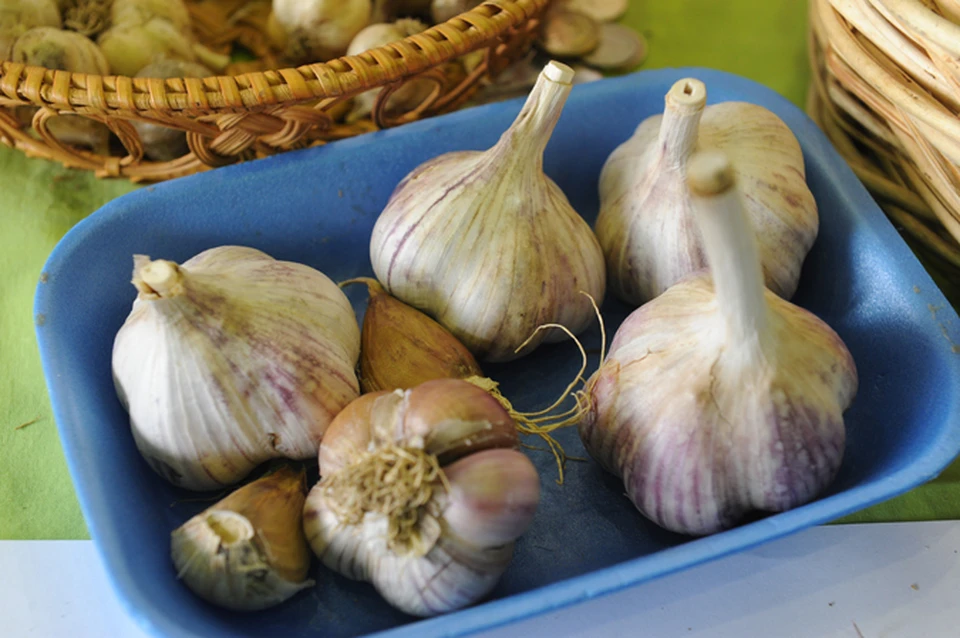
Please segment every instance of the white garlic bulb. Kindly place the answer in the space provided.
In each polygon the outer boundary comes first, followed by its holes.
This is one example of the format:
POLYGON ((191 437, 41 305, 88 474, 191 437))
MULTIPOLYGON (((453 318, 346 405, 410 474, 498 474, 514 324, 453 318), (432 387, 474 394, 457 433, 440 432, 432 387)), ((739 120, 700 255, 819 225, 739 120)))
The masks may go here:
POLYGON ((180 578, 195 593, 209 602, 229 609, 245 611, 264 609, 278 604, 316 583, 307 578, 311 560, 302 525, 302 513, 306 490, 305 473, 285 466, 275 472, 243 486, 173 531, 171 535, 171 556, 180 578))
MULTIPOLYGON (((411 35, 421 32, 427 28, 421 21, 412 19, 402 19, 392 23, 372 24, 364 28, 354 37, 347 48, 346 55, 353 56, 375 48, 401 40, 411 35)), ((435 87, 434 83, 424 80, 410 79, 390 96, 390 105, 401 112, 414 108, 428 97, 435 87)), ((372 89, 356 96, 351 109, 346 118, 346 122, 352 122, 367 116, 372 112, 377 97, 383 89, 372 89)))
POLYGON ((359 355, 360 330, 350 303, 338 287, 323 274, 304 265, 276 260, 252 248, 226 246, 206 250, 180 265, 167 261, 136 257, 133 280, 139 294, 113 345, 113 369, 118 395, 129 412, 134 439, 141 453, 157 472, 176 485, 194 490, 211 489, 237 482, 263 461, 273 458, 307 459, 316 454, 322 434, 334 416, 360 393, 355 368, 359 355))
POLYGON ((578 333, 595 318, 591 304, 582 291, 601 301, 605 288, 603 257, 595 236, 555 183, 542 172, 543 153, 571 88, 572 68, 552 61, 543 71, 519 115, 495 146, 485 152, 467 151, 449 153, 430 160, 413 171, 397 187, 375 225, 370 244, 371 262, 378 279, 392 295, 430 315, 457 337, 479 360, 506 361, 530 352, 546 339, 561 340, 565 336, 537 334, 520 353, 516 352, 540 324, 559 323, 578 333))
MULTIPOLYGON (((161 125, 138 121, 133 121, 133 126, 137 131, 144 146, 144 152, 147 157, 155 161, 170 161, 185 155, 189 150, 184 131, 161 125)), ((137 72, 136 77, 149 78, 183 78, 187 77, 200 78, 215 75, 211 70, 198 63, 179 60, 165 59, 147 65, 137 72)))
POLYGON ((58 29, 61 27, 61 18, 56 0, 0 0, 0 61, 9 60, 14 43, 25 32, 36 27, 50 27, 58 29))
POLYGON ((356 34, 368 24, 372 11, 372 0, 272 0, 273 19, 286 34, 287 54, 295 59, 312 62, 325 61, 343 54, 356 34))
POLYGON ((304 524, 307 540, 326 566, 350 578, 371 582, 390 604, 411 615, 432 616, 474 603, 493 588, 511 560, 514 541, 529 528, 539 500, 539 477, 529 458, 516 450, 518 439, 512 419, 489 393, 463 380, 438 379, 406 391, 378 392, 364 395, 337 416, 321 446, 319 456, 321 482, 310 491, 304 510, 304 524))
POLYGON ((751 511, 780 512, 814 499, 833 479, 841 464, 845 442, 843 414, 855 396, 858 376, 850 354, 837 334, 814 315, 764 289, 756 244, 731 162, 717 151, 696 155, 688 164, 694 216, 700 230, 712 274, 695 274, 632 313, 618 329, 607 358, 588 383, 584 398, 588 411, 579 428, 586 449, 602 466, 623 479, 627 495, 644 515, 671 531, 701 535, 732 527, 751 511))
POLYGON ((706 107, 706 87, 697 79, 682 79, 667 94, 664 114, 644 119, 631 138, 619 146, 609 157, 600 176, 601 207, 595 227, 605 258, 611 289, 624 301, 637 305, 652 299, 689 274, 706 266, 705 257, 691 210, 691 197, 685 179, 688 158, 695 150, 718 149, 728 154, 735 167, 745 200, 745 210, 756 233, 766 284, 773 291, 787 300, 795 293, 803 260, 817 237, 818 223, 816 204, 807 186, 801 149, 791 131, 776 115, 762 107, 748 103, 726 102, 706 107))

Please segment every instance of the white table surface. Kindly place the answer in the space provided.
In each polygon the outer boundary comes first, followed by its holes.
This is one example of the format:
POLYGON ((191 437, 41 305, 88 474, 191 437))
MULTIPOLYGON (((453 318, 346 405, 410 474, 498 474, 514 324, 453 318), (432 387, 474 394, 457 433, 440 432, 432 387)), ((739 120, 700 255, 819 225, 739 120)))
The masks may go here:
MULTIPOLYGON (((817 527, 745 552, 665 577, 617 593, 483 634, 481 638, 534 637, 679 637, 742 638, 746 637, 957 638, 960 632, 960 521, 817 527)), ((108 638, 141 638, 145 635, 125 614, 108 581, 95 548, 90 541, 4 541, 0 543, 0 636, 6 638, 35 637, 108 638)))

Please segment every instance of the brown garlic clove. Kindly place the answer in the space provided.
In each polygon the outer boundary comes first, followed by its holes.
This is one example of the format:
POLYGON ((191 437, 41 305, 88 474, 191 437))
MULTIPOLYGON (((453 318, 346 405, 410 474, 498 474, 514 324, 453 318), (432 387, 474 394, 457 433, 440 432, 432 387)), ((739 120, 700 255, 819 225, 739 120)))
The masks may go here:
POLYGON ((225 608, 237 610, 259 610, 279 604, 315 582, 307 579, 311 558, 302 524, 302 513, 306 492, 305 473, 285 466, 275 472, 243 486, 216 504, 191 519, 171 534, 171 555, 179 576, 190 589, 209 602, 225 608))

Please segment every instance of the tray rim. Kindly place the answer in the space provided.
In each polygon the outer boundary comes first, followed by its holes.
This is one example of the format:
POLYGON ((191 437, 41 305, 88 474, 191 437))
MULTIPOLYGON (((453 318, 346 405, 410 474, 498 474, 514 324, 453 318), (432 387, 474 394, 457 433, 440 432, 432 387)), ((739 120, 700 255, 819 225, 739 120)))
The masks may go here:
MULTIPOLYGON (((488 630, 625 589, 662 576, 736 553, 863 509, 906 492, 936 477, 960 452, 960 401, 953 397, 941 435, 923 453, 884 478, 739 527, 507 597, 482 603, 454 612, 367 635, 397 638, 430 635, 462 635, 488 630), (674 559, 681 552, 684 560, 674 559)), ((644 71, 579 86, 578 91, 591 91, 598 85, 613 89, 636 82, 639 76, 652 83, 690 76, 723 85, 746 101, 763 100, 765 106, 787 121, 804 148, 815 145, 824 160, 823 169, 835 191, 852 205, 853 215, 872 215, 883 222, 858 228, 879 235, 878 241, 914 262, 921 275, 922 299, 943 307, 945 321, 960 321, 955 311, 866 190, 819 129, 802 110, 770 88, 736 74, 703 67, 678 67, 644 71)), ((63 451, 85 521, 116 595, 125 611, 146 633, 159 636, 188 636, 199 635, 159 614, 139 593, 136 579, 130 578, 123 553, 103 542, 98 513, 103 509, 86 487, 90 482, 89 470, 75 454, 80 435, 62 402, 53 401, 61 382, 55 370, 47 331, 37 324, 35 328, 44 376, 63 451)), ((156 189, 190 187, 193 180, 208 181, 268 169, 272 162, 301 158, 319 149, 306 149, 185 177, 128 193, 111 201, 76 224, 54 247, 40 273, 54 273, 98 227, 156 189)), ((350 138, 319 150, 327 152, 373 142, 377 137, 402 135, 415 136, 420 129, 459 123, 504 109, 518 111, 524 97, 477 107, 391 129, 350 138)), ((34 306, 35 316, 42 315, 55 298, 56 281, 37 285, 34 306)), ((960 379, 960 356, 949 365, 954 377, 960 379)))

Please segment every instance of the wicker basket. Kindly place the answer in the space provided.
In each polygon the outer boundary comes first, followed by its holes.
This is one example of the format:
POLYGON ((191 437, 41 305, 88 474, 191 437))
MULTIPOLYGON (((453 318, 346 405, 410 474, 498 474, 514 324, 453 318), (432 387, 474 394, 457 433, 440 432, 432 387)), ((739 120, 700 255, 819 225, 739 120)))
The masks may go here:
POLYGON ((157 181, 185 175, 209 168, 339 139, 451 110, 463 104, 486 78, 494 77, 528 49, 539 26, 538 16, 550 0, 490 0, 471 11, 403 40, 359 55, 293 68, 270 70, 276 59, 264 34, 269 2, 254 3, 252 11, 250 0, 187 0, 198 41, 217 53, 228 53, 236 43, 253 52, 257 60, 230 66, 223 77, 160 80, 72 73, 0 62, 0 108, 0 140, 30 155, 56 160, 70 167, 95 171, 98 176, 126 177, 136 181, 157 181), (114 133, 117 148, 112 155, 103 155, 59 142, 48 130, 48 122, 62 114, 76 114, 102 122, 114 133), (162 163, 147 161, 133 119, 186 131, 189 152, 177 160, 162 163), (425 79, 436 87, 424 101, 400 114, 385 110, 390 95, 411 78, 425 79), (370 118, 349 125, 341 121, 346 101, 357 94, 382 86, 370 118), (467 70, 457 60, 476 51, 486 51, 478 65, 467 70), (14 109, 25 106, 40 107, 27 125, 16 117, 14 109))
POLYGON ((810 113, 921 257, 948 295, 960 300, 960 95, 960 0, 811 0, 810 54, 814 72, 808 103, 810 113))

